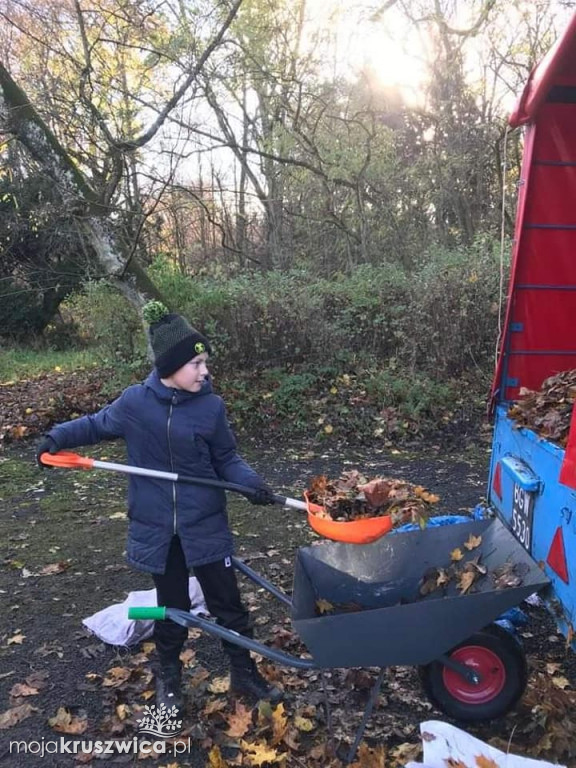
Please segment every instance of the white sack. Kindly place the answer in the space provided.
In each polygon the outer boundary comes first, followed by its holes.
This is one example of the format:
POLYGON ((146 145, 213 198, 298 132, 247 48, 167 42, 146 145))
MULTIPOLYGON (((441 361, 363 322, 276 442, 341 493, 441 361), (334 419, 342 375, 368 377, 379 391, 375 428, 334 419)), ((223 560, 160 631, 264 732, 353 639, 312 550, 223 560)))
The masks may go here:
MULTIPOLYGON (((157 598, 155 589, 131 592, 123 603, 115 604, 108 607, 83 620, 83 624, 102 641, 108 644, 118 646, 133 646, 152 635, 154 626, 154 621, 142 620, 133 621, 128 619, 128 608, 133 606, 144 607, 150 607, 157 606, 157 598)), ((189 577, 189 592, 191 604, 191 612, 195 615, 208 614, 202 591, 198 580, 194 577, 189 577)))
POLYGON ((423 763, 408 763, 404 768, 446 768, 449 760, 460 761, 468 768, 478 768, 476 757, 483 756, 488 760, 492 760, 500 768, 567 768, 549 762, 502 752, 494 747, 487 744, 452 725, 439 721, 427 721, 420 724, 420 729, 423 741, 423 763))

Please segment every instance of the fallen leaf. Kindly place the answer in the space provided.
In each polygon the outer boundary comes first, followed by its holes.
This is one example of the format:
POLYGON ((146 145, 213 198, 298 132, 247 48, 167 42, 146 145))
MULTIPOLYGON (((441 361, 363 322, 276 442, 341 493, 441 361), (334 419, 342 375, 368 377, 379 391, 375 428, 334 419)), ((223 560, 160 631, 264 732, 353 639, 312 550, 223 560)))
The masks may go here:
POLYGON ((250 765, 261 766, 265 763, 271 763, 280 762, 285 759, 286 754, 279 754, 276 750, 269 748, 267 744, 260 742, 249 743, 243 740, 239 743, 245 754, 246 759, 250 765))
POLYGON ((300 744, 298 740, 299 735, 298 730, 294 727, 289 727, 283 739, 283 743, 291 750, 294 752, 298 752, 300 749, 300 744))
POLYGON ((118 717, 121 721, 125 720, 130 713, 130 709, 128 705, 123 703, 116 706, 116 713, 118 717))
POLYGON ((285 713, 284 705, 280 702, 275 708, 272 713, 273 732, 271 742, 271 746, 277 746, 283 738, 285 734, 287 726, 287 717, 285 713))
POLYGON ((300 731, 305 732, 310 732, 315 729, 316 725, 311 719, 298 716, 294 716, 294 724, 296 728, 300 731))
POLYGON ((207 688, 209 692, 216 694, 220 694, 228 692, 229 688, 229 676, 215 678, 208 684, 207 688))
POLYGON ((566 677, 562 676, 556 676, 552 678, 552 682, 557 688, 564 689, 570 686, 570 681, 566 677))
POLYGON ((253 716, 252 709, 247 707, 238 701, 236 702, 235 711, 227 719, 229 727, 226 732, 231 738, 242 738, 250 728, 252 724, 252 718, 253 716))
POLYGON ((36 695, 40 692, 38 689, 32 686, 26 684, 20 683, 16 683, 10 691, 10 696, 15 698, 36 695))
POLYGON ((477 768, 499 768, 498 764, 492 759, 483 755, 479 755, 475 757, 475 759, 477 768))
POLYGON ((131 669, 123 667, 113 667, 108 669, 102 684, 105 687, 118 687, 127 681, 132 673, 131 669))
POLYGON ((468 767, 465 763, 460 760, 456 760, 455 758, 445 758, 444 761, 448 767, 449 768, 468 768, 468 767))
POLYGON ((504 564, 494 569, 491 575, 494 581, 495 588, 498 589, 513 588, 521 585, 523 580, 521 575, 518 571, 520 564, 509 562, 505 562, 504 564))
POLYGON ((203 715, 208 718, 210 715, 218 713, 227 708, 228 704, 226 700, 222 699, 211 699, 206 705, 203 710, 203 715))
POLYGON ((208 762, 209 768, 228 768, 228 764, 223 758, 220 751, 219 747, 215 745, 211 749, 208 755, 209 763, 208 762))
POLYGON ((374 508, 382 507, 389 499, 390 492, 392 489, 392 483, 386 480, 379 478, 377 478, 364 485, 359 485, 358 490, 363 493, 370 506, 374 508))
POLYGON ((349 768, 385 768, 386 764, 386 748, 383 746, 371 748, 365 743, 361 743, 358 749, 357 756, 358 760, 351 764, 349 768))
POLYGON ((258 721, 257 719, 258 726, 266 726, 271 721, 272 717, 272 706, 268 700, 260 700, 257 705, 258 717, 258 721))
POLYGON ((463 545, 467 550, 471 551, 477 548, 482 542, 482 536, 475 536, 472 534, 470 534, 467 540, 463 545))
POLYGON ((55 731, 68 734, 81 734, 87 729, 87 717, 76 717, 66 707, 59 707, 56 715, 52 718, 48 718, 48 723, 55 731))
POLYGON ((477 573, 473 571, 469 571, 460 574, 458 584, 461 594, 466 594, 469 590, 473 584, 477 577, 477 573))
POLYGON ((61 573, 68 569, 71 563, 64 561, 60 561, 56 563, 49 564, 40 569, 38 573, 40 575, 51 575, 61 573))
POLYGON ((191 666, 195 660, 196 652, 192 649, 185 649, 180 655, 180 659, 185 667, 191 666))
POLYGON ((442 568, 438 568, 438 574, 436 582, 437 586, 440 587, 450 582, 450 577, 446 570, 442 568))
POLYGON ((316 606, 317 612, 321 615, 332 613, 334 610, 334 605, 327 600, 321 598, 316 601, 316 606))
POLYGON ((462 560, 464 556, 460 548, 455 548, 451 553, 451 560, 455 562, 462 560))
POLYGON ((430 594, 436 590, 438 586, 437 582, 438 580, 439 573, 437 568, 432 568, 427 570, 423 577, 422 583, 419 589, 420 594, 423 596, 430 594))
POLYGON ((3 730, 10 728, 28 717, 37 710, 27 703, 25 703, 12 708, 0 714, 0 729, 3 730))
POLYGON ((16 644, 22 644, 26 636, 24 634, 18 633, 7 640, 7 645, 16 644))
POLYGON ((204 667, 200 667, 195 670, 195 673, 188 678, 188 683, 189 687, 194 688, 198 687, 202 683, 210 677, 210 673, 204 667))

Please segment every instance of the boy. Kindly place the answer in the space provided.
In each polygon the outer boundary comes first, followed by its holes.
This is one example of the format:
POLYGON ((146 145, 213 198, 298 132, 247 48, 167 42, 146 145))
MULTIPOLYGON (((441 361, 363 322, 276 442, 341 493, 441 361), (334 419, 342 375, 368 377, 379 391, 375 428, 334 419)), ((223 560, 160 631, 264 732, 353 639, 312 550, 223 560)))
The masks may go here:
MULTIPOLYGON (((149 302, 144 309, 156 367, 143 383, 128 387, 115 401, 97 413, 54 426, 37 447, 38 462, 42 452, 54 452, 122 437, 126 443, 128 462, 132 465, 232 482, 255 489, 247 498, 256 505, 274 504, 273 495, 260 476, 237 454, 235 439, 228 423, 223 400, 213 393, 206 363, 211 350, 209 341, 180 315, 172 314, 160 302, 149 302)), ((252 633, 248 612, 242 604, 231 558, 234 543, 227 519, 225 491, 221 490, 130 475, 128 497, 129 528, 126 555, 128 562, 139 570, 151 573, 157 592, 158 605, 189 610, 188 579, 190 569, 199 580, 209 610, 222 626, 250 637, 252 633)), ((156 679, 156 706, 177 707, 182 714, 180 653, 187 636, 187 629, 167 620, 155 623, 154 638, 159 659, 159 673, 156 679)), ((277 702, 283 694, 260 675, 248 651, 229 642, 222 641, 230 662, 230 691, 277 702)))

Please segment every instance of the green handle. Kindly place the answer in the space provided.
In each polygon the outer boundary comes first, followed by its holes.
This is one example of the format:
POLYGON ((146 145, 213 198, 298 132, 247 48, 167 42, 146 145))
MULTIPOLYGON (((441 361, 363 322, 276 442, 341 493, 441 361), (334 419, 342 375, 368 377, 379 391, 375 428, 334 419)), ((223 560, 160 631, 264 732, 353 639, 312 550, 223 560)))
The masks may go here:
POLYGON ((165 620, 166 614, 166 607, 130 607, 128 611, 128 618, 131 620, 165 620))

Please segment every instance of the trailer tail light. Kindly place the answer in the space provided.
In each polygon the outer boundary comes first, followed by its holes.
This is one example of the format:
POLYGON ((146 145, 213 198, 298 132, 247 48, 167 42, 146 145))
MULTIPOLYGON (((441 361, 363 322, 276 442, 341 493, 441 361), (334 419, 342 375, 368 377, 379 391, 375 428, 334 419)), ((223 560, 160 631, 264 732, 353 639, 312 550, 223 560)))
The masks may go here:
POLYGON ((502 502, 502 471, 500 462, 497 462, 495 470, 492 484, 492 488, 494 492, 502 502))
POLYGON ((569 576, 567 566, 562 528, 558 527, 554 535, 552 542, 546 561, 552 570, 567 584, 569 584, 569 576))

